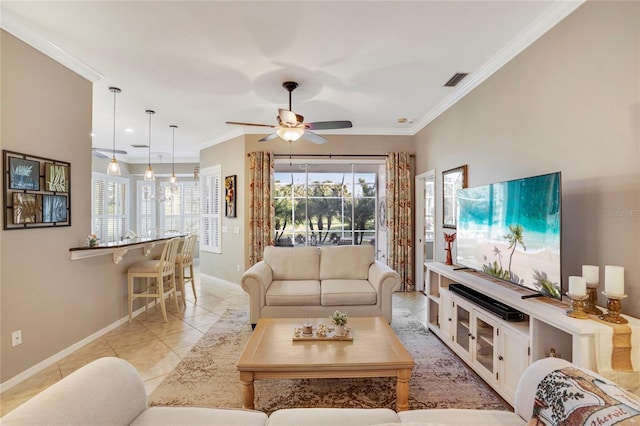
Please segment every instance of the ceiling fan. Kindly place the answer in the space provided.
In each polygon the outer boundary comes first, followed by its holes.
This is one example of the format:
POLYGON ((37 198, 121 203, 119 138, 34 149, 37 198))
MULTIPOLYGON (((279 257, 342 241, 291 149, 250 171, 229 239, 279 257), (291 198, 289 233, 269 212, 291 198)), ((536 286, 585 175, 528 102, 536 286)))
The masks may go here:
POLYGON ((112 156, 115 151, 115 154, 119 154, 126 155, 128 151, 118 150, 114 150, 110 148, 102 148, 92 147, 92 151, 93 155, 99 158, 108 158, 112 156))
POLYGON ((274 125, 250 123, 226 121, 226 124, 249 126, 269 127, 277 130, 273 133, 260 139, 259 142, 268 141, 280 137, 284 140, 291 142, 295 141, 302 137, 316 144, 323 144, 328 140, 310 130, 322 130, 348 128, 352 127, 351 121, 329 121, 305 123, 303 116, 293 112, 291 104, 292 93, 298 86, 298 82, 288 81, 281 84, 289 93, 289 110, 280 109, 277 118, 278 125, 274 125))

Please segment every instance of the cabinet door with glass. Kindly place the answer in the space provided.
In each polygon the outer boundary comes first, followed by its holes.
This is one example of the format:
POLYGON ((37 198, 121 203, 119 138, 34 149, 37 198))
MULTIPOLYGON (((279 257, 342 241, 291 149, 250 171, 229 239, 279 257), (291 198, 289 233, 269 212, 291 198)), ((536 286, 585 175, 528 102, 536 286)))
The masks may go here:
POLYGON ((473 314, 472 329, 473 359, 477 371, 486 381, 496 381, 497 349, 497 324, 495 320, 481 312, 474 310, 473 314))
POLYGON ((470 304, 456 297, 454 300, 453 312, 454 324, 454 334, 453 338, 454 346, 457 350, 458 355, 470 361, 472 360, 471 335, 472 337, 471 328, 472 308, 470 304))

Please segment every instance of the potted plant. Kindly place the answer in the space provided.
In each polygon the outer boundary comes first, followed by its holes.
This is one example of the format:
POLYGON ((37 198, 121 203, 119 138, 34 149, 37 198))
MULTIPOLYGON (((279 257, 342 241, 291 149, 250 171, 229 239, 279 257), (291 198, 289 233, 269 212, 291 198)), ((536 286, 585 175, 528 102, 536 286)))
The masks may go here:
POLYGON ((335 333, 334 331, 335 336, 344 336, 344 328, 348 321, 348 317, 346 313, 337 310, 332 314, 331 319, 335 327, 335 333))

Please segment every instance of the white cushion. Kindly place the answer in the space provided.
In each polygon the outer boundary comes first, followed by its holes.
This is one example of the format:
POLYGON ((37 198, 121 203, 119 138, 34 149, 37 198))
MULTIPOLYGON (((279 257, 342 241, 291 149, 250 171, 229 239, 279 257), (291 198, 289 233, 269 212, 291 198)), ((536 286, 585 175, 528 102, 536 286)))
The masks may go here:
POLYGON ((320 259, 319 250, 315 247, 300 247, 292 248, 267 246, 264 250, 263 258, 265 262, 272 270, 274 280, 319 280, 319 263, 320 259))
POLYGON ((331 279, 321 281, 321 305, 325 306, 340 305, 344 306, 353 305, 375 305, 377 301, 377 293, 373 286, 366 280, 331 279))
POLYGON ((263 426, 267 424, 267 417, 266 413, 251 410, 211 408, 193 407, 151 407, 141 414, 132 424, 136 426, 144 425, 163 426, 185 425, 220 426, 263 426))
POLYGON ((315 280, 288 280, 286 281, 273 281, 266 292, 265 299, 266 305, 281 306, 297 306, 320 305, 320 282, 315 280))
POLYGON ((473 426, 485 426, 489 425, 494 426, 521 426, 527 424, 523 419, 513 412, 493 410, 455 409, 450 408, 448 409, 426 409, 403 411, 398 413, 403 424, 413 422, 418 423, 441 423, 443 424, 473 426))
POLYGON ((320 250, 320 280, 335 279, 367 279, 370 265, 375 261, 375 247, 371 245, 355 245, 351 246, 323 246, 320 250))
POLYGON ((273 426, 329 426, 334 425, 367 426, 382 423, 399 423, 399 417, 394 411, 386 408, 373 408, 369 409, 351 408, 293 408, 277 410, 269 416, 268 425, 273 426))

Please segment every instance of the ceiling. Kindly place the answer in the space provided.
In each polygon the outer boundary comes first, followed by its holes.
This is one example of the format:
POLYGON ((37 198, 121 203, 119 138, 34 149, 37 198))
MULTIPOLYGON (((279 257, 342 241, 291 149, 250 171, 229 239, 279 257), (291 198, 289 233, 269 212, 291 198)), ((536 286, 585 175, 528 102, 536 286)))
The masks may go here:
POLYGON ((149 143, 149 117, 144 110, 153 109, 151 150, 156 163, 156 153, 166 153, 164 162, 170 161, 172 148, 171 124, 178 125, 175 138, 176 162, 197 162, 200 149, 245 133, 271 134, 270 128, 228 126, 224 121, 235 121, 276 124, 277 108, 288 108, 288 94, 282 87, 282 81, 293 80, 301 84, 293 93, 293 111, 304 116, 306 121, 351 120, 354 128, 319 132, 330 140, 332 134, 413 135, 581 4, 577 1, 254 1, 1 1, 0 22, 3 28, 94 82, 93 147, 112 147, 113 95, 108 88, 115 85, 123 91, 117 96, 116 148, 129 151, 121 160, 146 163, 149 150, 130 146, 149 143), (457 71, 470 73, 456 88, 442 86, 457 71))

